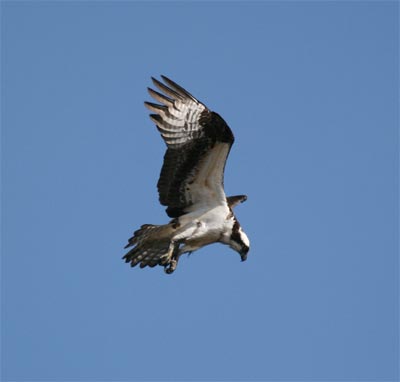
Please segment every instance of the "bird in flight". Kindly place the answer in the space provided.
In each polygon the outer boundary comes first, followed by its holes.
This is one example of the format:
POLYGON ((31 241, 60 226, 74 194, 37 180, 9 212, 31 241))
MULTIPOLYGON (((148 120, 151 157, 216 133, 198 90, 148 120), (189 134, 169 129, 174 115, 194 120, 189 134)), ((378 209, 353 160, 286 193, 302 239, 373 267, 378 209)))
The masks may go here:
POLYGON ((250 245, 249 239, 242 229, 233 211, 234 207, 247 199, 247 195, 226 196, 224 189, 224 171, 227 158, 234 140, 234 136, 230 128, 220 115, 210 110, 183 88, 165 76, 161 76, 163 82, 152 77, 153 84, 159 91, 148 88, 149 93, 159 104, 145 101, 145 106, 151 111, 150 118, 156 125, 167 147, 157 186, 161 205, 166 206, 166 213, 172 220, 167 224, 162 225, 144 224, 133 234, 125 248, 132 247, 123 259, 133 267, 139 264, 141 268, 162 265, 166 273, 171 274, 176 269, 180 256, 185 253, 190 253, 212 243, 220 243, 228 245, 240 254, 242 262, 246 260, 250 245))

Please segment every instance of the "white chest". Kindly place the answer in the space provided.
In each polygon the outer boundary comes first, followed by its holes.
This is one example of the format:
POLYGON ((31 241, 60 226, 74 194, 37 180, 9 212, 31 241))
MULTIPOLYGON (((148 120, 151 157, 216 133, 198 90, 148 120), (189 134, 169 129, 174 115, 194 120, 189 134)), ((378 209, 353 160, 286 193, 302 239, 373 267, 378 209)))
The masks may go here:
POLYGON ((181 217, 180 220, 181 226, 173 240, 203 241, 207 243, 218 241, 221 236, 226 231, 228 222, 227 218, 229 214, 229 208, 226 206, 219 206, 209 209, 204 209, 199 211, 195 211, 181 217))

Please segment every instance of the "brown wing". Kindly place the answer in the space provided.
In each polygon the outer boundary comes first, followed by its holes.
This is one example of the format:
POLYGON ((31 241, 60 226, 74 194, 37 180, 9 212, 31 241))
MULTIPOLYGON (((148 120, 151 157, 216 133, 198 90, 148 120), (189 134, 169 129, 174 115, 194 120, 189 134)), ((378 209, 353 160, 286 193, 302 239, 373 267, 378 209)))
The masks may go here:
POLYGON ((205 204, 227 203, 223 187, 223 177, 226 160, 234 140, 233 134, 226 122, 216 113, 211 111, 184 89, 163 75, 164 83, 152 78, 154 84, 163 94, 149 88, 150 95, 162 105, 149 102, 145 102, 146 107, 155 113, 149 116, 155 122, 167 146, 164 161, 159 180, 157 185, 161 204, 167 206, 167 214, 171 217, 178 217, 186 212, 190 207, 205 204))

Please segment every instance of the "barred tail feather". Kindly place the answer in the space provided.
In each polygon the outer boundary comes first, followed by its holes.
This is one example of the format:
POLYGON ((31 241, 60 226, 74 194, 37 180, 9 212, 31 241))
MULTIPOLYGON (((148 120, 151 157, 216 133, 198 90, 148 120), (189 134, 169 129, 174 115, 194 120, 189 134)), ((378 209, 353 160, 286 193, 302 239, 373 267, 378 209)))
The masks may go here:
POLYGON ((157 265, 165 265, 169 261, 166 257, 170 242, 170 234, 169 236, 171 226, 167 225, 157 225, 145 224, 138 229, 129 240, 125 248, 134 246, 123 258, 126 263, 130 263, 132 267, 133 267, 140 263, 141 268, 148 266, 153 267, 157 265))
POLYGON ((144 238, 148 236, 150 232, 148 232, 160 226, 149 224, 144 224, 139 229, 134 232, 132 237, 128 240, 128 244, 124 247, 125 249, 134 245, 143 240, 144 238))

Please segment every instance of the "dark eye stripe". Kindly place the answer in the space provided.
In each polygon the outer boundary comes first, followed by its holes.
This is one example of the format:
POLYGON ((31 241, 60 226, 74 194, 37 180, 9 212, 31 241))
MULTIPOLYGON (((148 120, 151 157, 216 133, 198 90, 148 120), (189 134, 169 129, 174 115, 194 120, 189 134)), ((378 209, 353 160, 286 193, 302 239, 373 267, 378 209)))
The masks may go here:
POLYGON ((232 230, 231 238, 232 240, 241 244, 242 242, 239 231, 240 227, 240 226, 239 222, 235 219, 234 224, 232 230))

